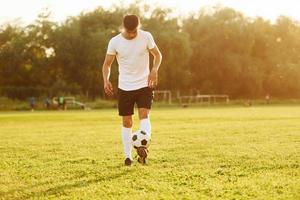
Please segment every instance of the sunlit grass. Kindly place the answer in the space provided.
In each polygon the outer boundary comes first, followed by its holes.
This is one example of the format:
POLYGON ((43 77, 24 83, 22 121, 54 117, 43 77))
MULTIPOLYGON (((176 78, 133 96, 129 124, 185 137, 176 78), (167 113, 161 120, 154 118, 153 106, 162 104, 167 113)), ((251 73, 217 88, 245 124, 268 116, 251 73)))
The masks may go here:
MULTIPOLYGON (((153 127, 152 142, 147 166, 141 166, 136 161, 132 167, 124 167, 120 132, 120 119, 117 115, 116 110, 31 112, 10 112, 0 113, 0 199, 201 199, 299 199, 300 183, 299 175, 300 149, 300 107, 296 106, 261 107, 185 108, 156 108, 152 111, 151 118, 153 127)), ((135 116, 135 126, 139 122, 135 116)))

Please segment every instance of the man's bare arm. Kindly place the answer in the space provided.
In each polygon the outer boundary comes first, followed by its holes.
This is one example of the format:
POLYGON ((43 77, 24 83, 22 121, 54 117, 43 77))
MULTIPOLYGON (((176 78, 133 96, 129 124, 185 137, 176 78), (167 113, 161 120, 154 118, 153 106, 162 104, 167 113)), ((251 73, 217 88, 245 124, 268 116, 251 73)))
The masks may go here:
POLYGON ((148 85, 150 88, 154 88, 157 85, 158 81, 158 70, 160 66, 162 59, 162 55, 160 51, 156 45, 153 49, 149 49, 149 51, 153 56, 154 57, 153 62, 153 66, 151 70, 150 74, 148 78, 148 85))
POLYGON ((103 65, 102 70, 104 85, 104 89, 105 93, 109 96, 112 96, 113 94, 113 88, 111 82, 109 80, 111 68, 111 66, 115 58, 115 55, 111 55, 107 54, 106 55, 103 65))

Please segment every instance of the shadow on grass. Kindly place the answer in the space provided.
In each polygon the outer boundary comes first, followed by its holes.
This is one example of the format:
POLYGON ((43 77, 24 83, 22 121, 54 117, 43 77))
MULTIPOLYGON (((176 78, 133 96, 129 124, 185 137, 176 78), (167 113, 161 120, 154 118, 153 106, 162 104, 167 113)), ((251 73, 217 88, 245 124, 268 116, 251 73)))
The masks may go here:
POLYGON ((117 179, 123 176, 126 176, 134 171, 130 170, 125 170, 123 165, 117 165, 119 166, 114 166, 115 170, 111 170, 116 172, 116 173, 108 175, 101 175, 99 176, 95 175, 95 177, 87 180, 74 181, 70 180, 68 180, 74 182, 72 183, 66 183, 61 185, 57 185, 51 188, 45 189, 41 191, 36 192, 32 192, 31 190, 36 187, 38 187, 49 184, 48 182, 35 185, 29 187, 14 189, 7 192, 0 193, 0 197, 6 199, 27 199, 44 197, 52 195, 57 195, 61 196, 62 195, 66 195, 67 193, 66 191, 71 189, 78 188, 87 187, 90 185, 104 181, 107 181, 117 179), (15 192, 16 193, 20 194, 16 197, 14 196, 15 192), (25 191, 28 190, 30 191, 25 191))

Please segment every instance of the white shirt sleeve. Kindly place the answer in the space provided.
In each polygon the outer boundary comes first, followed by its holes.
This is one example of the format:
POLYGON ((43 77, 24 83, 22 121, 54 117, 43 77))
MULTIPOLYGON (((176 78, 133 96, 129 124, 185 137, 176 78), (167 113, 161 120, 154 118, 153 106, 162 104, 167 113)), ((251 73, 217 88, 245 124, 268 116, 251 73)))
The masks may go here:
POLYGON ((152 49, 156 46, 155 42, 151 33, 146 34, 148 35, 147 47, 148 49, 152 49))
POLYGON ((112 55, 116 55, 116 52, 115 43, 113 39, 112 38, 109 42, 107 50, 107 54, 112 55))

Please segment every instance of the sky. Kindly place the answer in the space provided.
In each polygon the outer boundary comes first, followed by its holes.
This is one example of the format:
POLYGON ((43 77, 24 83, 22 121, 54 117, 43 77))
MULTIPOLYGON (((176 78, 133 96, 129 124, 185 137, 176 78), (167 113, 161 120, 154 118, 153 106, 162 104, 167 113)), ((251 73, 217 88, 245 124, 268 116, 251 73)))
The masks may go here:
MULTIPOLYGON (((9 22, 14 22, 24 24, 28 24, 34 21, 41 12, 47 8, 52 12, 52 20, 60 22, 65 20, 69 16, 74 16, 82 12, 92 11, 99 6, 109 9, 114 4, 121 4, 126 5, 135 2, 135 0, 7 0, 0 0, 0 25, 9 22)), ((243 13, 245 16, 252 17, 260 16, 271 21, 275 21, 278 16, 283 15, 291 17, 295 20, 300 21, 300 1, 294 0, 144 0, 145 3, 152 5, 172 8, 175 15, 186 15, 190 12, 195 12, 204 7, 223 6, 230 7, 243 13)))

